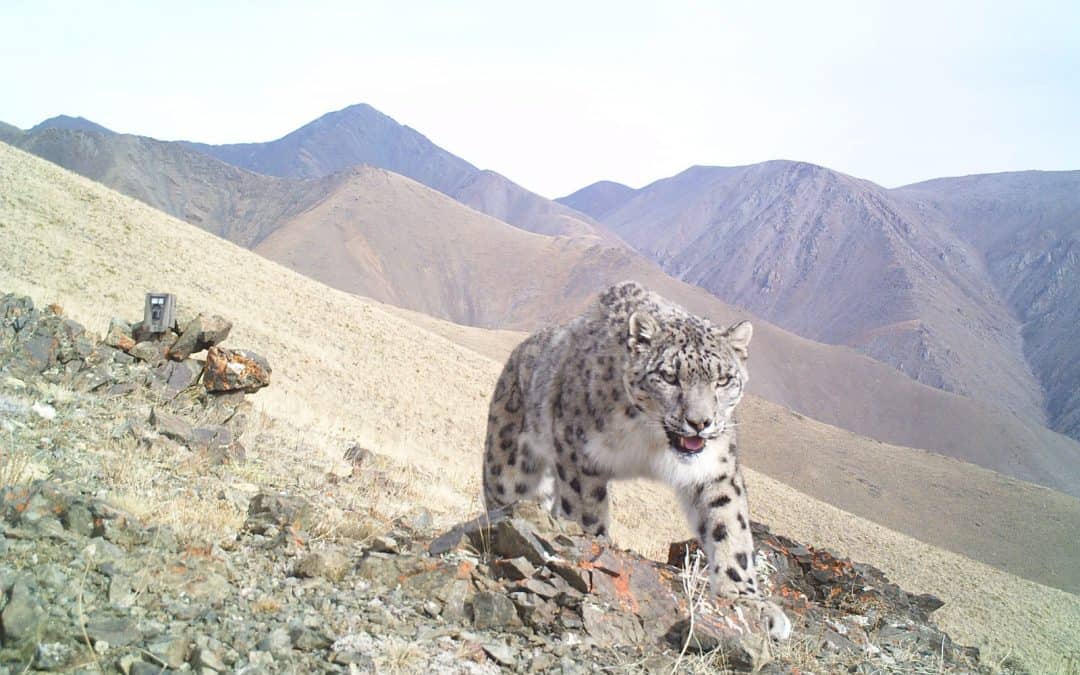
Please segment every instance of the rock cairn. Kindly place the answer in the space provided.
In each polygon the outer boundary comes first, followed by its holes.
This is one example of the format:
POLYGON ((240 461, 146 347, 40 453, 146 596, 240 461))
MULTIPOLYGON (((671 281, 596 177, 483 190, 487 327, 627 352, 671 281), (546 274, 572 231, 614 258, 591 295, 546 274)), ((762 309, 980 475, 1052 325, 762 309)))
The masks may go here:
POLYGON ((19 380, 35 378, 82 393, 98 393, 108 397, 122 396, 146 388, 156 403, 146 420, 128 420, 129 433, 143 437, 148 428, 157 434, 144 440, 149 443, 177 444, 206 455, 215 463, 243 460, 245 453, 239 438, 251 408, 244 396, 270 384, 271 368, 264 357, 247 350, 221 348, 233 325, 221 316, 200 314, 186 318, 178 318, 170 331, 158 334, 148 333, 139 321, 133 324, 113 317, 102 341, 80 324, 64 317, 62 308, 54 304, 42 310, 36 309, 31 298, 9 294, 0 296, 0 338, 7 347, 0 352, 0 373, 19 380), (204 359, 192 356, 205 350, 204 359))
POLYGON ((376 533, 336 537, 318 534, 324 491, 348 489, 378 471, 379 457, 357 445, 345 452, 355 471, 319 485, 296 482, 288 493, 236 476, 245 452, 240 444, 250 406, 245 396, 270 370, 257 354, 221 348, 230 326, 216 316, 191 317, 167 336, 144 336, 139 328, 115 319, 101 342, 54 306, 38 311, 27 298, 0 298, 0 423, 9 437, 0 455, 0 675, 36 671, 131 673, 456 673, 725 672, 985 672, 975 650, 955 645, 929 618, 941 601, 903 592, 876 570, 799 544, 755 525, 764 584, 784 606, 796 628, 791 642, 771 643, 753 609, 709 600, 702 576, 682 566, 695 558, 692 545, 674 545, 667 565, 599 541, 525 503, 437 532, 426 510, 390 521, 376 533), (103 451, 124 438, 144 456, 162 458, 149 474, 155 495, 190 493, 240 516, 227 538, 199 544, 183 524, 146 523, 112 500, 104 474, 112 470, 103 451), (48 466, 48 476, 25 477, 11 461, 24 451, 48 466), (180 471, 191 458, 199 458, 199 471, 180 471))

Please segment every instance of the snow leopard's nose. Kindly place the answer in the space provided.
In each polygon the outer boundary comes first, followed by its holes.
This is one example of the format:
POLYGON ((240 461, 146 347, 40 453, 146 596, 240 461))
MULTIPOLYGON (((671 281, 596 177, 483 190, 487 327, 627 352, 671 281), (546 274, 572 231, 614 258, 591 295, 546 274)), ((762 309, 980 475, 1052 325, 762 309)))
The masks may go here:
POLYGON ((712 420, 708 418, 697 419, 688 415, 684 417, 684 422, 697 432, 700 432, 712 425, 712 420))

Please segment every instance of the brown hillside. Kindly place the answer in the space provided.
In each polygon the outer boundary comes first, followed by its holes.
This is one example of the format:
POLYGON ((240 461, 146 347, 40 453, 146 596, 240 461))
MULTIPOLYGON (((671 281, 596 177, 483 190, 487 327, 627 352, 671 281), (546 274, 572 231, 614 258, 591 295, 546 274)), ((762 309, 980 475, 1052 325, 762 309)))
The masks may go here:
POLYGON ((252 246, 268 234, 281 220, 295 214, 325 196, 326 189, 322 181, 283 179, 252 173, 175 144, 138 136, 89 131, 78 129, 47 127, 31 133, 20 133, 8 139, 18 147, 92 179, 243 246, 252 246))
MULTIPOLYGON (((335 287, 462 324, 527 330, 574 315, 601 288, 627 278, 636 279, 698 313, 727 324, 744 315, 699 288, 675 280, 638 255, 620 247, 605 246, 594 239, 546 237, 528 233, 467 208, 411 180, 378 169, 360 168, 340 176, 340 183, 325 200, 284 224, 258 246, 256 251, 335 287)), ((998 413, 975 401, 918 384, 885 365, 849 350, 804 339, 758 320, 754 345, 760 357, 750 388, 758 395, 827 423, 893 443, 929 449, 1029 481, 1076 493, 1080 488, 1080 443, 1012 415, 998 413)))
MULTIPOLYGON (((111 315, 138 315, 145 290, 172 289, 187 305, 228 316, 236 323, 230 339, 266 355, 274 365, 274 384, 256 397, 261 427, 294 435, 296 452, 313 464, 326 463, 358 437, 394 464, 396 478, 409 482, 442 524, 476 511, 481 447, 488 397, 500 364, 390 314, 362 299, 327 287, 36 158, 0 144, 0 249, 6 252, 0 270, 0 289, 61 302, 73 319, 103 329, 111 315), (168 262, 159 268, 139 263, 148 259, 168 262)), ((1012 654, 1040 673, 1064 668, 1067 651, 1080 633, 1080 598, 1027 581, 859 519, 751 470, 747 475, 755 515, 782 532, 879 566, 906 589, 938 594, 948 603, 934 615, 942 627, 962 643, 980 645, 990 663, 1012 654)), ((657 543, 687 534, 670 496, 649 486, 629 485, 615 493, 616 536, 621 543, 657 554, 657 543)), ((271 471, 254 443, 249 449, 250 471, 271 471)), ((1031 550, 1036 559, 1059 546, 1031 550)))

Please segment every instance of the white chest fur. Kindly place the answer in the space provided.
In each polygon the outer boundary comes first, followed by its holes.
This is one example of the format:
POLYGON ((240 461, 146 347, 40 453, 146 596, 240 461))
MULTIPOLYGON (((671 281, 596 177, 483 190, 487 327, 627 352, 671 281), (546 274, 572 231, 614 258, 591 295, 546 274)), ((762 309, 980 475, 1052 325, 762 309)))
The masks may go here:
POLYGON ((598 467, 610 473, 615 479, 649 478, 663 482, 677 488, 689 487, 717 474, 726 455, 729 441, 726 434, 707 442, 701 452, 693 455, 685 455, 678 453, 671 447, 667 436, 659 422, 646 420, 643 415, 633 419, 620 415, 618 419, 603 433, 590 438, 583 451, 598 467))

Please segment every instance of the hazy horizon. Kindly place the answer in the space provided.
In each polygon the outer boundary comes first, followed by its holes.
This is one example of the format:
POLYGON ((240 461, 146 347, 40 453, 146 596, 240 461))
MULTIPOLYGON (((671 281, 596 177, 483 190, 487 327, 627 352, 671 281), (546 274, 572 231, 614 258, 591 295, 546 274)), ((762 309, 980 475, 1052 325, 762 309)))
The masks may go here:
POLYGON ((660 8, 629 4, 552 5, 530 11, 494 3, 472 3, 467 10, 433 3, 361 7, 323 3, 263 8, 252 2, 221 8, 198 3, 173 10, 120 2, 105 9, 45 1, 0 7, 0 55, 20 66, 8 70, 0 120, 26 129, 56 114, 81 116, 118 131, 166 139, 221 143, 271 141, 328 112, 365 102, 480 167, 495 170, 548 197, 560 197, 601 179, 638 187, 696 165, 741 165, 778 158, 816 163, 891 187, 943 176, 1006 171, 1078 169, 1080 126, 1073 119, 1080 103, 1080 52, 1070 28, 1080 24, 1080 6, 1046 2, 1036 8, 974 3, 929 4, 833 3, 824 7, 714 8, 687 1, 660 8))

